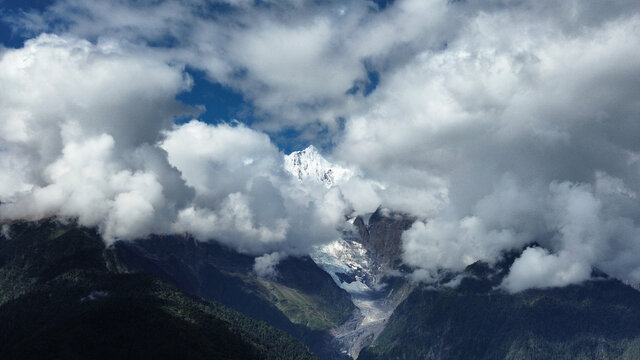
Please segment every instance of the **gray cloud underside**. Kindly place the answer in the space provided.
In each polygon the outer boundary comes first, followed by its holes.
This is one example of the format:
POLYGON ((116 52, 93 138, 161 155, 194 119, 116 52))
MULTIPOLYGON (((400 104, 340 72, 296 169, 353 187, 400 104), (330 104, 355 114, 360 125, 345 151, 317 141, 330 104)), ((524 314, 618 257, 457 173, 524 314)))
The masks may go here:
POLYGON ((109 239, 143 236, 150 232, 192 232, 203 238, 215 237, 249 253, 304 252, 312 245, 334 239, 344 211, 368 212, 381 204, 420 218, 403 236, 406 262, 427 274, 441 268, 458 270, 476 260, 495 262, 503 250, 519 248, 534 241, 548 249, 527 249, 514 265, 503 286, 510 291, 577 283, 589 278, 593 266, 622 279, 640 280, 640 216, 637 195, 640 191, 640 101, 640 18, 638 1, 593 2, 575 1, 398 1, 382 11, 368 1, 336 2, 265 2, 255 7, 252 1, 219 1, 216 11, 202 1, 98 1, 60 0, 44 12, 11 17, 12 25, 35 36, 20 49, 4 49, 0 63, 0 181, 0 215, 4 218, 37 218, 54 214, 78 218, 82 224, 99 226, 109 239), (291 126, 303 129, 324 129, 324 139, 307 130, 310 141, 334 144, 331 158, 360 174, 339 188, 305 190, 282 170, 282 155, 264 132, 274 133, 291 126), (173 126, 175 116, 198 116, 196 111, 174 100, 175 95, 192 87, 192 81, 184 72, 185 65, 203 70, 210 79, 240 91, 265 119, 251 128, 241 125, 209 125, 196 121, 173 126), (380 72, 380 83, 368 97, 362 91, 369 70, 380 72))

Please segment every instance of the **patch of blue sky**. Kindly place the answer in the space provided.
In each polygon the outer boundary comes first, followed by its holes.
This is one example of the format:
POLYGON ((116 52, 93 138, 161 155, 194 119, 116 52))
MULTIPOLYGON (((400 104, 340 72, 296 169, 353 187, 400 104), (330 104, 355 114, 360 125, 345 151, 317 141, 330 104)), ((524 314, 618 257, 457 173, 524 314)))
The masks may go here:
MULTIPOLYGON (((204 71, 188 67, 184 70, 193 78, 194 83, 192 89, 179 94, 176 99, 185 104, 197 107, 203 107, 202 112, 198 115, 198 119, 206 123, 214 125, 224 123, 232 124, 237 121, 251 127, 264 119, 260 117, 251 102, 247 100, 240 92, 209 79, 204 71)), ((333 146, 328 128, 317 122, 301 127, 287 127, 279 131, 268 133, 273 143, 282 151, 286 153, 303 149, 312 144, 322 150, 328 150, 333 146)), ((341 118, 336 120, 340 131, 344 128, 345 119, 341 118)), ((192 117, 176 119, 176 123, 180 124, 190 121, 192 117)), ((368 91, 365 83, 363 90, 368 91)))
POLYGON ((25 41, 32 37, 33 34, 17 31, 10 25, 11 17, 18 16, 23 12, 32 11, 41 11, 45 9, 50 5, 56 1, 52 0, 0 0, 0 42, 4 47, 13 48, 18 48, 22 47, 25 41))
POLYGON ((320 126, 317 124, 312 124, 304 128, 288 127, 283 130, 270 135, 272 142, 277 145, 280 150, 287 154, 307 148, 309 145, 313 145, 322 152, 325 152, 331 149, 333 145, 328 139, 328 129, 324 126, 320 126))
POLYGON ((369 96, 377 87, 380 81, 380 73, 374 69, 368 61, 364 63, 367 73, 367 78, 363 80, 364 79, 359 79, 355 81, 353 86, 347 91, 347 94, 354 95, 360 93, 365 97, 369 96))
POLYGON ((396 0, 373 0, 378 6, 379 10, 383 10, 392 5, 395 1, 396 0))
MULTIPOLYGON (((199 115, 199 119, 209 124, 229 123, 235 120, 250 125, 255 122, 253 106, 250 102, 245 100, 242 94, 228 87, 216 82, 210 81, 207 77, 204 71, 199 70, 188 67, 184 70, 193 78, 194 84, 190 91, 186 91, 178 95, 176 99, 188 105, 195 106, 204 106, 203 112, 199 115)), ((191 119, 178 119, 177 122, 182 123, 191 119)))

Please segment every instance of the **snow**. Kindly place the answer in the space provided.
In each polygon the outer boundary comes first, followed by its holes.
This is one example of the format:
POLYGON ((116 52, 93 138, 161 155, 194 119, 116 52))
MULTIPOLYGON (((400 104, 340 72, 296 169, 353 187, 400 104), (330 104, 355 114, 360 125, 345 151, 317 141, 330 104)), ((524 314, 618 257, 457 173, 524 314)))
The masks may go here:
POLYGON ((324 158, 313 145, 312 145, 303 150, 290 153, 284 157, 284 164, 285 170, 292 174, 296 178, 302 182, 312 181, 323 184, 328 188, 346 182, 353 174, 352 170, 331 163, 324 158))
MULTIPOLYGON (((316 246, 310 255, 314 262, 332 277, 336 284, 349 293, 354 304, 358 309, 349 321, 331 331, 343 351, 356 359, 360 349, 372 342, 382 330, 395 307, 402 299, 396 296, 389 299, 381 289, 385 286, 379 283, 383 275, 384 270, 370 255, 366 248, 359 241, 359 235, 353 225, 355 218, 350 218, 345 222, 341 238, 325 245, 316 246)), ((290 153, 284 157, 284 168, 303 185, 311 183, 323 185, 328 188, 339 186, 350 179, 355 174, 352 170, 330 163, 311 145, 304 150, 290 153)), ((369 216, 364 219, 368 224, 369 216)))
POLYGON ((366 249, 364 249, 363 245, 353 240, 340 239, 325 245, 316 247, 311 256, 315 263, 332 276, 336 284, 350 293, 361 293, 371 291, 376 270, 369 257, 366 249), (349 283, 341 281, 338 275, 340 273, 352 277, 356 280, 349 283))

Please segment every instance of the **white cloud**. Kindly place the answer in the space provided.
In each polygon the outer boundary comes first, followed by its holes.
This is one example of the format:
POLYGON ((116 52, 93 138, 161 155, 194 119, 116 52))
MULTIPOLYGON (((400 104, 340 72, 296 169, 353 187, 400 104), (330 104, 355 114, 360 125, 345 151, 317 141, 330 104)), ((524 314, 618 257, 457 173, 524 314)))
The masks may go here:
POLYGON ((532 288, 560 287, 581 282, 590 278, 591 274, 591 266, 587 263, 579 259, 572 258, 571 254, 565 251, 555 254, 550 254, 547 250, 539 248, 527 248, 517 260, 513 264, 508 275, 504 280, 502 286, 508 291, 513 293, 532 288))
POLYGON ((208 125, 195 120, 182 125, 173 125, 174 118, 192 111, 173 100, 176 94, 189 88, 191 80, 183 74, 183 68, 169 65, 164 57, 149 53, 142 49, 110 42, 94 44, 73 38, 43 35, 30 41, 21 49, 7 50, 0 61, 0 81, 9 90, 0 99, 2 115, 5 119, 0 139, 0 157, 4 173, 11 173, 13 181, 2 186, 0 216, 4 219, 37 219, 53 215, 77 219, 81 225, 99 227, 107 241, 143 237, 151 233, 191 232, 203 240, 216 239, 244 252, 258 253, 274 249, 304 254, 314 244, 338 237, 336 228, 348 206, 337 188, 309 194, 297 186, 283 168, 283 156, 266 135, 240 124, 208 125))
POLYGON ((523 242, 520 236, 510 229, 492 229, 488 230, 482 220, 477 217, 466 217, 457 222, 448 222, 437 219, 425 222, 418 221, 414 223, 412 227, 403 234, 403 245, 405 250, 404 259, 407 264, 433 270, 443 268, 461 271, 467 266, 477 261, 484 261, 492 263, 499 258, 502 250, 510 249, 516 244, 523 242))
POLYGON ((193 205, 181 210, 174 227, 179 232, 190 232, 202 239, 215 238, 245 252, 258 253, 276 249, 285 249, 291 253, 303 253, 309 250, 313 244, 338 238, 337 227, 343 219, 347 204, 338 190, 321 187, 312 193, 303 190, 284 169, 283 156, 265 134, 248 128, 240 123, 233 126, 228 124, 210 125, 195 120, 165 132, 166 139, 159 145, 167 151, 169 162, 180 171, 185 182, 196 189, 193 205))
POLYGON ((18 27, 59 32, 60 36, 42 35, 28 41, 23 49, 4 49, 0 63, 0 199, 3 218, 55 215, 79 216, 83 224, 100 226, 111 237, 139 236, 148 231, 192 231, 202 238, 214 237, 247 252, 304 252, 309 245, 331 239, 346 207, 364 213, 382 205, 420 218, 404 236, 405 260, 424 275, 440 267, 459 269, 476 260, 495 262, 502 250, 519 248, 535 240, 550 251, 528 250, 514 266, 507 289, 554 286, 582 281, 586 267, 594 266, 623 279, 639 280, 640 220, 636 194, 640 191, 640 125, 638 118, 640 15, 637 1, 596 2, 399 0, 380 12, 369 1, 337 2, 289 1, 260 6, 244 1, 227 1, 240 11, 218 12, 199 1, 142 2, 59 0, 46 11, 10 21, 18 27), (338 189, 303 189, 292 183, 281 168, 282 155, 261 128, 277 133, 291 127, 302 129, 304 138, 334 146, 330 157, 358 173, 338 189), (205 71, 208 77, 241 93, 265 119, 252 125, 208 125, 195 121, 173 127, 173 117, 194 112, 175 101, 175 95, 193 85, 182 69, 184 65, 205 71), (558 280, 534 273, 526 279, 526 265, 545 263, 566 275, 558 280), (362 93, 369 69, 380 73, 378 88, 366 98, 362 93), (335 118, 344 117, 344 129, 335 118), (361 90, 346 94, 353 85, 361 90))
MULTIPOLYGON (((589 278, 593 267, 597 268, 619 278, 637 280, 638 262, 631 260, 630 254, 638 250, 638 238, 640 228, 626 212, 620 213, 621 208, 635 199, 626 192, 617 192, 615 200, 610 198, 611 192, 602 197, 591 185, 566 182, 553 182, 546 188, 535 186, 526 188, 507 177, 495 191, 478 202, 474 210, 474 215, 460 219, 454 214, 444 213, 432 219, 417 222, 403 234, 404 258, 406 262, 432 274, 442 268, 460 271, 477 260, 493 263, 501 258, 501 251, 519 249, 531 242, 537 242, 545 248, 529 249, 518 258, 510 270, 509 276, 504 280, 503 287, 512 292, 516 292, 532 287, 544 287, 561 286, 581 282, 589 278)), ((608 182, 624 188, 622 181, 599 173, 596 182, 602 182, 605 177, 608 182)))
POLYGON ((276 267, 284 257, 281 253, 275 252, 263 255, 255 258, 255 262, 253 267, 254 271, 260 278, 271 279, 275 278, 277 275, 277 271, 276 267))
POLYGON ((199 121, 191 121, 164 133, 165 137, 159 145, 167 151, 169 162, 180 171, 187 184, 194 187, 203 200, 217 200, 229 193, 246 190, 250 178, 263 176, 275 181, 279 176, 277 171, 281 164, 281 155, 278 150, 271 142, 268 136, 239 124, 235 126, 227 124, 211 126, 199 121))
POLYGON ((190 87, 189 79, 183 76, 182 69, 170 66, 163 61, 150 58, 132 49, 128 51, 114 43, 96 45, 75 38, 42 35, 27 42, 24 48, 5 51, 0 61, 0 81, 5 89, 0 100, 0 115, 3 119, 0 135, 0 157, 7 166, 2 172, 14 170, 14 187, 2 190, 2 201, 10 201, 0 209, 1 218, 37 218, 54 215, 77 217, 82 225, 100 227, 108 241, 119 237, 130 238, 168 230, 164 216, 171 215, 191 192, 180 182, 173 184, 174 193, 167 193, 162 187, 171 184, 175 172, 151 144, 158 139, 159 130, 171 124, 174 117, 189 110, 172 99, 176 93, 190 87))
MULTIPOLYGON (((496 10, 470 14, 461 32, 442 49, 427 49, 404 65, 388 73, 374 94, 367 99, 368 108, 350 118, 334 155, 355 162, 367 176, 381 183, 403 186, 410 190, 387 199, 379 195, 382 203, 407 201, 403 208, 422 217, 404 235, 405 262, 431 272, 439 268, 459 270, 477 260, 496 262, 503 250, 517 249, 535 240, 554 252, 571 254, 575 264, 594 266, 621 278, 633 278, 639 263, 632 265, 625 253, 636 250, 640 215, 630 204, 640 187, 638 164, 633 160, 640 149, 626 134, 638 131, 636 102, 630 96, 640 85, 628 75, 640 70, 640 64, 632 54, 640 49, 637 35, 640 21, 637 11, 623 14, 602 13, 607 22, 591 18, 589 25, 581 28, 565 27, 552 17, 543 21, 536 11, 522 11, 516 6, 502 6, 496 10), (428 197, 408 196, 420 192, 440 195, 428 197)), ((585 276, 568 276, 566 283, 583 281, 585 276)), ((528 286, 544 286, 542 282, 531 281, 528 286)), ((587 10, 576 4, 580 16, 587 10)))

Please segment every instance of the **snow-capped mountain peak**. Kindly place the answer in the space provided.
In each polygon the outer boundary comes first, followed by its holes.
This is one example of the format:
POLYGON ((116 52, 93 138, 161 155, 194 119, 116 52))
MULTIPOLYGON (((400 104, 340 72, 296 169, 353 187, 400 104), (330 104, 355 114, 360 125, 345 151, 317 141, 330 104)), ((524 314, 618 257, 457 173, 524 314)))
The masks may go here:
POLYGON ((300 181, 315 181, 323 184, 328 187, 339 184, 349 179, 352 175, 352 171, 331 163, 324 158, 312 144, 304 150, 292 152, 284 157, 284 166, 286 170, 300 181))

